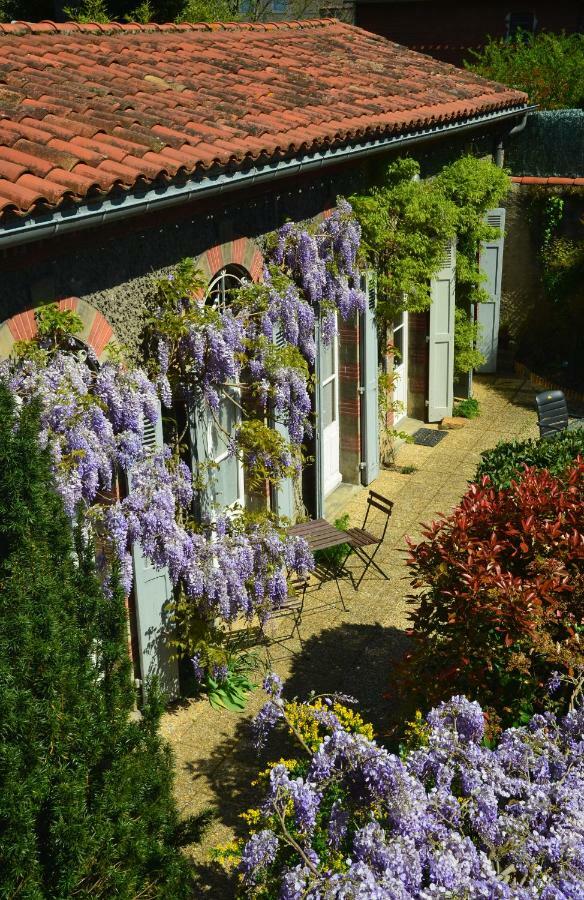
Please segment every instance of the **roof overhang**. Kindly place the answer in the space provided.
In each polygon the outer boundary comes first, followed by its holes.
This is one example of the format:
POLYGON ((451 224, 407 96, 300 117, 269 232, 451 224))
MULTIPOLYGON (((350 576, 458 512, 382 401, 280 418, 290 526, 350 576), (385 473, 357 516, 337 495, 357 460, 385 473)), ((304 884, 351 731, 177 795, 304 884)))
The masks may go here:
POLYGON ((110 223, 195 201, 218 197, 240 189, 265 185, 275 181, 366 158, 398 148, 413 146, 429 141, 480 129, 492 125, 510 126, 520 116, 524 117, 538 107, 524 105, 507 109, 499 110, 443 124, 428 127, 411 133, 391 135, 321 150, 276 161, 259 162, 249 167, 207 174, 181 182, 176 181, 127 192, 20 218, 13 218, 0 226, 0 249, 16 246, 110 223))

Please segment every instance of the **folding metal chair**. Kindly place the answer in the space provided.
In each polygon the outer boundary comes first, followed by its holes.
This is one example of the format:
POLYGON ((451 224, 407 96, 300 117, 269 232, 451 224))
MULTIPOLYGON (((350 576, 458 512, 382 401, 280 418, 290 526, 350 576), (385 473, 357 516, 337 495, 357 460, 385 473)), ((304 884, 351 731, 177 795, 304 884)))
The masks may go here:
POLYGON ((367 501, 367 510, 361 528, 350 528, 346 530, 351 549, 364 563, 365 567, 356 585, 357 589, 372 564, 384 579, 389 580, 388 576, 374 559, 385 538, 393 508, 394 503, 378 493, 370 489, 367 501), (374 534, 367 527, 372 509, 382 513, 384 517, 384 521, 380 536, 374 534), (365 548, 374 548, 371 554, 365 548))
POLYGON ((550 390, 539 393, 536 397, 536 404, 538 415, 538 422, 541 438, 558 433, 568 428, 569 421, 567 404, 565 396, 563 392, 559 390, 550 390))
POLYGON ((290 618, 292 625, 290 633, 280 637, 270 637, 262 625, 262 629, 266 642, 266 651, 270 665, 274 659, 270 649, 271 645, 279 644, 284 645, 293 638, 296 632, 301 647, 303 643, 300 628, 306 591, 308 584, 308 578, 297 578, 289 581, 289 585, 292 589, 287 598, 278 607, 274 607, 267 622, 276 622, 284 618, 290 618))

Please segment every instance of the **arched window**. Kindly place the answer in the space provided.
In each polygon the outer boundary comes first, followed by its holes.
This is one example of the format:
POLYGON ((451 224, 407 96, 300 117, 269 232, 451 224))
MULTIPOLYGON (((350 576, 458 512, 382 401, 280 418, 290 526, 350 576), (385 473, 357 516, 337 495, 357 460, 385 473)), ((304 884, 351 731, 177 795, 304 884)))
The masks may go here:
POLYGON ((228 265, 219 271, 211 280, 207 288, 205 295, 205 302, 216 307, 221 310, 225 309, 229 306, 230 300, 230 293, 239 287, 246 281, 251 281, 251 276, 243 267, 236 265, 228 265))
MULTIPOLYGON (((236 387, 226 387, 217 416, 210 418, 207 439, 207 455, 215 465, 211 472, 212 484, 211 491, 213 504, 225 509, 238 505, 243 506, 245 501, 243 467, 238 459, 229 453, 229 438, 233 436, 241 420, 241 391, 236 387)), ((220 270, 211 280, 205 294, 205 303, 223 311, 230 305, 230 293, 246 281, 251 281, 251 275, 243 268, 236 265, 229 265, 220 270)))

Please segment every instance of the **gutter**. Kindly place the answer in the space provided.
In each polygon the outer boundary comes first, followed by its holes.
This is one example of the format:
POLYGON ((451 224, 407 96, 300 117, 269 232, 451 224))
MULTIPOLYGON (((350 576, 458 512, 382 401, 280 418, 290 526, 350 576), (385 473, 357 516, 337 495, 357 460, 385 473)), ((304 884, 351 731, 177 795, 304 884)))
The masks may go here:
POLYGON ((298 176, 344 162, 363 159, 397 147, 406 147, 451 134, 459 134, 488 125, 513 119, 520 115, 526 116, 535 106, 526 106, 489 113, 441 126, 436 126, 408 134, 375 139, 339 149, 328 149, 298 158, 266 163, 247 170, 238 170, 189 180, 185 185, 173 183, 125 193, 118 197, 92 200, 72 208, 66 208, 10 222, 0 230, 0 249, 42 240, 156 211, 177 205, 218 196, 239 188, 259 186, 284 177, 298 176))

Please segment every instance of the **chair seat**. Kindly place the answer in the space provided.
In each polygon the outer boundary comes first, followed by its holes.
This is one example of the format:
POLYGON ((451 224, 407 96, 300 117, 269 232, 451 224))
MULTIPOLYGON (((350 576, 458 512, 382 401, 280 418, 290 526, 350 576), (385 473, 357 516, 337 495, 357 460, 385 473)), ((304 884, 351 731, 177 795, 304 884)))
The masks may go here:
POLYGON ((359 528, 351 528, 346 530, 346 534, 350 537, 350 544, 355 547, 362 547, 380 543, 380 539, 376 537, 366 530, 359 528))

